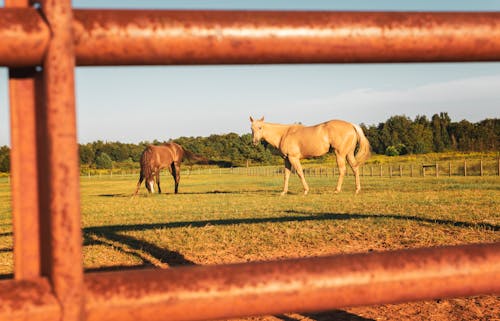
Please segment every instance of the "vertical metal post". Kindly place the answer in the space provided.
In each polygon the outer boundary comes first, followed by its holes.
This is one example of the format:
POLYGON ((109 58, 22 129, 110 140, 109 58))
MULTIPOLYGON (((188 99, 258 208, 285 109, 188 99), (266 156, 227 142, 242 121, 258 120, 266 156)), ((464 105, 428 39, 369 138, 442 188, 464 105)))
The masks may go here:
POLYGON ((467 176, 467 163, 465 159, 464 162, 464 176, 467 176))
POLYGON ((449 163, 449 175, 451 178, 452 174, 452 171, 451 160, 449 163))
POLYGON ((436 171, 435 176, 438 177, 439 175, 439 169, 437 161, 435 164, 435 169, 436 171))
POLYGON ((480 163, 480 176, 483 176, 484 172, 483 174, 483 161, 481 158, 480 163))
POLYGON ((60 305, 64 321, 84 320, 82 249, 82 239, 79 194, 78 146, 76 136, 76 121, 74 77, 75 60, 72 27, 72 17, 73 13, 70 0, 41 0, 41 10, 51 30, 51 39, 43 63, 43 90, 45 101, 44 112, 42 118, 45 143, 41 152, 46 166, 45 178, 42 182, 47 193, 43 195, 44 199, 41 210, 42 221, 42 249, 43 253, 42 272, 49 280, 60 305))
MULTIPOLYGON (((9 74, 10 121, 11 127, 11 172, 12 208, 14 244, 14 278, 18 280, 35 278, 40 276, 40 240, 38 182, 36 133, 36 118, 37 100, 36 87, 40 85, 40 80, 36 75, 36 68, 10 68, 9 74)), ((5 7, 29 7, 29 0, 5 0, 5 7)))

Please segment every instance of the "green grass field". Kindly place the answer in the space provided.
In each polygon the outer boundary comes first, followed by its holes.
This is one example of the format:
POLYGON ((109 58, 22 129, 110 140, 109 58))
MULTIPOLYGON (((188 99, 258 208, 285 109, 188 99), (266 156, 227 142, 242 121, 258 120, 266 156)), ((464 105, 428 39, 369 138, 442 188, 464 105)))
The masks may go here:
MULTIPOLYGON (((312 177, 308 179, 311 190, 309 195, 303 197, 301 185, 296 175, 290 180, 290 195, 280 197, 282 176, 251 176, 231 174, 182 174, 179 194, 174 196, 172 180, 166 176, 162 177, 163 194, 147 195, 144 186, 137 197, 131 198, 137 178, 130 176, 81 177, 81 199, 84 252, 84 265, 87 270, 106 270, 148 266, 165 267, 194 264, 203 265, 322 255, 468 243, 500 241, 500 177, 436 177, 399 178, 362 177, 362 192, 355 197, 353 176, 346 177, 342 194, 333 195, 336 177, 312 177)), ((10 190, 6 178, 0 179, 0 277, 8 277, 12 272, 12 232, 10 208, 10 190)), ((395 320, 402 315, 391 312, 350 309, 350 313, 361 315, 389 315, 388 319, 395 320)), ((493 315, 500 310, 498 297, 480 298, 480 303, 493 309, 493 315)), ((470 312, 479 304, 468 299, 459 306, 471 306, 470 312)), ((427 314, 420 308, 411 308, 426 317, 432 316, 436 308, 427 314)))
MULTIPOLYGON (((136 182, 136 177, 81 177, 81 200, 84 243, 84 264, 87 269, 151 265, 163 267, 186 264, 212 264, 317 255, 477 242, 500 241, 500 177, 389 178, 362 177, 362 193, 354 196, 353 176, 346 178, 342 194, 333 195, 335 179, 328 177, 308 178, 311 189, 310 195, 303 196, 301 185, 296 177, 292 177, 289 196, 279 197, 283 179, 279 176, 264 177, 228 174, 182 175, 179 195, 174 195, 171 177, 162 177, 163 194, 148 195, 143 187, 137 197, 131 198, 136 182)), ((0 184, 0 274, 12 273, 12 243, 8 184, 4 179, 0 184)))

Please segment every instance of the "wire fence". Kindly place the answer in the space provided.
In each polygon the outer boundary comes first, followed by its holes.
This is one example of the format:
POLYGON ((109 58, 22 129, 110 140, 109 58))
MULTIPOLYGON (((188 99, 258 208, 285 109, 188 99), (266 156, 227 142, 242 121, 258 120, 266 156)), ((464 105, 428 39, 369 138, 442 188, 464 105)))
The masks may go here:
MULTIPOLYGON (((360 175, 364 177, 379 177, 384 178, 413 177, 478 176, 500 176, 500 160, 483 160, 444 161, 424 163, 396 163, 374 164, 366 164, 360 168, 360 175)), ((181 172, 182 175, 236 175, 259 176, 279 176, 284 174, 284 166, 261 166, 239 167, 224 168, 212 167, 200 167, 194 168, 184 167, 181 172)), ((139 169, 122 169, 118 168, 109 170, 87 169, 81 171, 81 177, 94 178, 139 176, 139 169)), ((331 177, 338 176, 339 172, 335 163, 329 166, 306 164, 304 167, 304 174, 309 177, 331 177)), ((348 167, 346 176, 354 175, 348 167)), ((296 173, 293 169, 291 173, 296 173)))

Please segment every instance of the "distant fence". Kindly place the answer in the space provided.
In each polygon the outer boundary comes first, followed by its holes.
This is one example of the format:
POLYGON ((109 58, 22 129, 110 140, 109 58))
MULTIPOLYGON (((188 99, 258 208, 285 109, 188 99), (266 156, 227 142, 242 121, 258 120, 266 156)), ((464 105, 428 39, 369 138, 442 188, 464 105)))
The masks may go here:
MULTIPOLYGON (((448 161, 402 164, 386 163, 388 164, 368 164, 361 167, 360 171, 360 175, 366 177, 425 177, 456 176, 500 176, 500 160, 479 160, 448 161)), ((284 174, 284 170, 283 166, 264 166, 221 168, 212 167, 192 169, 186 166, 182 170, 182 175, 226 175, 230 174, 254 176, 280 176, 284 174)), ((139 173, 139 169, 116 169, 106 170, 86 169, 81 171, 81 176, 90 178, 103 177, 120 177, 133 176, 138 177, 139 173)), ((304 172, 307 177, 331 177, 338 176, 338 167, 335 165, 325 166, 305 165, 304 172)), ((352 171, 348 168, 346 175, 352 175, 352 171)))

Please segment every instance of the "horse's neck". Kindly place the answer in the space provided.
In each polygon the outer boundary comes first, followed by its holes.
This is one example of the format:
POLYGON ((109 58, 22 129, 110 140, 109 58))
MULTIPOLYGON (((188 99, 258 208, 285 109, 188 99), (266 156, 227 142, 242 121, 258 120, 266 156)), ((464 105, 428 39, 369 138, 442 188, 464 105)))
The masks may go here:
POLYGON ((275 124, 269 123, 265 123, 264 126, 263 138, 270 144, 274 146, 275 148, 279 148, 280 142, 283 136, 291 125, 275 124))

